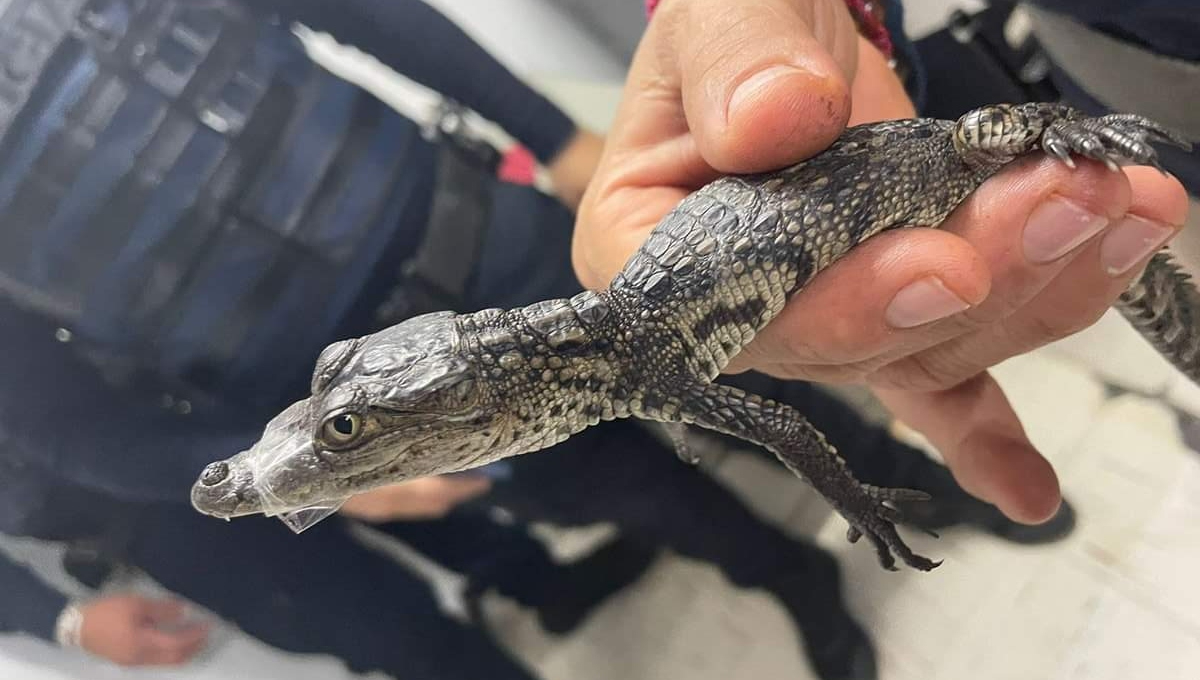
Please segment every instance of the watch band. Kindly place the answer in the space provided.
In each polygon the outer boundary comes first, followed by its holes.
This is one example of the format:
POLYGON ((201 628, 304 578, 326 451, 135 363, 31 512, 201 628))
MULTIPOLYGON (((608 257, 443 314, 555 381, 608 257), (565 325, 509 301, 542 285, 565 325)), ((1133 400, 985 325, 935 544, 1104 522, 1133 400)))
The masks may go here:
POLYGON ((79 647, 83 620, 83 613, 79 604, 72 602, 67 605, 60 613, 56 620, 54 628, 54 639, 57 644, 63 647, 79 647))

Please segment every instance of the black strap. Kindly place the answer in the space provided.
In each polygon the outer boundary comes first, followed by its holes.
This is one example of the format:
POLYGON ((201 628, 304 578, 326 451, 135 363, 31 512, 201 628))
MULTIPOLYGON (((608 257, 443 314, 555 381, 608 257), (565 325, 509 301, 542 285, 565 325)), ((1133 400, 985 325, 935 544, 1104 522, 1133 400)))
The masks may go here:
POLYGON ((423 313, 445 310, 464 311, 467 288, 479 259, 491 207, 491 191, 501 155, 490 145, 467 132, 463 125, 462 109, 452 102, 447 102, 438 121, 436 133, 440 149, 434 190, 425 234, 412 256, 401 265, 399 281, 391 294, 376 312, 376 323, 390 325, 423 313))

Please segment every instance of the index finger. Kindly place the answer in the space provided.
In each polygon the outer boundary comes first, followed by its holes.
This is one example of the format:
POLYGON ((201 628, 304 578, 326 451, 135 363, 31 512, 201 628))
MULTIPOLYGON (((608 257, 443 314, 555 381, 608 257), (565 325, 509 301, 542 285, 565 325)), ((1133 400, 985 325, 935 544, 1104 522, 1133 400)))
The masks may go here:
POLYGON ((903 422, 922 433, 941 453, 958 483, 968 492, 995 505, 1011 519, 1028 524, 1040 523, 1052 517, 1061 503, 1061 494, 1057 477, 1051 465, 1031 443, 1002 389, 988 373, 984 372, 949 389, 926 392, 894 390, 875 388, 874 392, 891 412, 903 422))

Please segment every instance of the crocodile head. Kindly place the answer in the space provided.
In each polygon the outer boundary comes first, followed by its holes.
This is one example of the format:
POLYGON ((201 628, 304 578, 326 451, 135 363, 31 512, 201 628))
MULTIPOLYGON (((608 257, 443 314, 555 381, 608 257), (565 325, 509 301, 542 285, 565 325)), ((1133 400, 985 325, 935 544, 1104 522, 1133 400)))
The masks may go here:
POLYGON ((198 511, 221 518, 260 513, 290 519, 305 511, 310 519, 288 524, 299 531, 335 510, 348 496, 376 487, 417 477, 464 470, 491 462, 499 456, 494 443, 502 425, 502 409, 493 408, 485 385, 463 351, 454 313, 441 312, 418 317, 366 337, 334 343, 322 351, 312 378, 311 396, 290 406, 267 425, 261 439, 249 449, 206 467, 192 489, 192 503, 198 511))

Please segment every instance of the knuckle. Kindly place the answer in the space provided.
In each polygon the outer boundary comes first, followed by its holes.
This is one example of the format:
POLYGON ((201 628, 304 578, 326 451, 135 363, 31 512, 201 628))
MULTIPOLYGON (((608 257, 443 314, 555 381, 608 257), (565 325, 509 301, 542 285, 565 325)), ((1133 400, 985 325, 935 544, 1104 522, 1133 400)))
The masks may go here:
POLYGON ((813 342, 808 338, 797 335, 788 335, 783 339, 781 356, 774 357, 781 362, 796 365, 804 365, 809 364, 825 366, 847 363, 847 358, 838 356, 829 348, 843 346, 833 342, 829 347, 813 342))
POLYGON ((992 288, 984 302, 952 318, 962 323, 964 331, 977 330, 985 326, 999 322, 1017 312, 1043 289, 1047 282, 1041 276, 1022 262, 1006 270, 994 273, 997 277, 1003 279, 1003 283, 992 288))
POLYGON ((832 317, 822 327, 806 329, 802 327, 777 328, 773 333, 781 355, 775 358, 781 362, 827 365, 844 364, 862 361, 870 357, 872 353, 864 348, 863 333, 859 325, 843 318, 832 317))
POLYGON ((813 381, 832 384, 861 382, 867 373, 865 369, 853 364, 827 365, 812 364, 808 365, 779 364, 768 367, 763 372, 774 377, 785 380, 813 381))
POLYGON ((1070 312, 1039 314, 1032 315, 1022 323, 1025 327, 1020 339, 1023 345, 1031 345, 1035 346, 1067 337, 1075 334, 1091 326, 1099 320, 1107 309, 1083 309, 1070 312))
POLYGON ((955 353, 942 348, 936 348, 926 351, 913 354, 881 367, 868 376, 867 380, 870 385, 881 388, 922 392, 946 389, 961 382, 978 371, 972 363, 957 357, 955 353))

